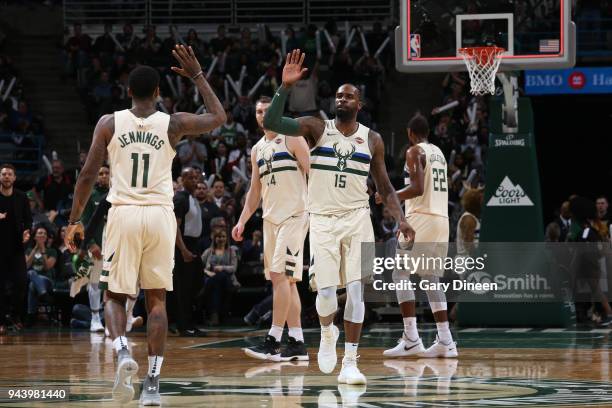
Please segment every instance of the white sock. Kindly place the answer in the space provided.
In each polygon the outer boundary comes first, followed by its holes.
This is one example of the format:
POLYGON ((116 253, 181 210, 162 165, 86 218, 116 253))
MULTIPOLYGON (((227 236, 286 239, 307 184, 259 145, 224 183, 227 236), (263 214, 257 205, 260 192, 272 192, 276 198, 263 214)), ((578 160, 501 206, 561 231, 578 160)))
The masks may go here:
POLYGON ((436 323, 438 335, 439 339, 444 343, 448 344, 448 343, 452 342, 452 335, 449 328, 449 324, 447 320, 446 322, 436 323))
POLYGON ((126 303, 126 313, 127 319, 129 319, 133 317, 133 309, 135 305, 136 301, 137 300, 130 297, 128 297, 126 303))
POLYGON ((159 375, 161 370, 161 368, 163 361, 163 356, 148 356, 148 375, 154 377, 159 375))
POLYGON ((345 356, 349 357, 356 358, 357 356, 358 343, 353 343, 345 342, 345 356))
POLYGON ((293 337, 296 341, 299 341, 304 342, 303 332, 301 327, 289 327, 288 332, 289 337, 293 337))
POLYGON ((326 326, 322 325, 321 326, 321 331, 322 333, 326 333, 331 332, 333 324, 334 323, 330 323, 330 324, 326 326))
POLYGON ((117 352, 121 350, 122 349, 128 349, 128 339, 124 336, 119 336, 113 340, 113 344, 114 348, 117 352))
POLYGON ((283 329, 283 327, 272 325, 270 329, 268 334, 273 337, 274 337, 277 342, 281 342, 280 341, 282 337, 283 329))
POLYGON ((100 320, 100 316, 99 311, 92 311, 92 320, 97 319, 95 320, 100 320))
POLYGON ((411 340, 417 340, 419 339, 419 335, 417 329, 417 321, 416 317, 406 317, 408 318, 403 318, 404 327, 404 331, 407 338, 411 340))

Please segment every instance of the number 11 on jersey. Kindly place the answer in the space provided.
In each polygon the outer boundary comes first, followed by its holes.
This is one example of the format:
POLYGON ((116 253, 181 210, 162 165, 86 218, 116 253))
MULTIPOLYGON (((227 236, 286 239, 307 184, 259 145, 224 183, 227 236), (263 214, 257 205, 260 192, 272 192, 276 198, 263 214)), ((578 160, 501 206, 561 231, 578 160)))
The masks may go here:
MULTIPOLYGON (((139 153, 132 153, 131 157, 133 164, 132 168, 131 187, 137 187, 137 180, 139 165, 139 153)), ((144 167, 142 182, 141 187, 145 188, 148 187, 149 160, 150 154, 143 154, 142 159, 144 167)))

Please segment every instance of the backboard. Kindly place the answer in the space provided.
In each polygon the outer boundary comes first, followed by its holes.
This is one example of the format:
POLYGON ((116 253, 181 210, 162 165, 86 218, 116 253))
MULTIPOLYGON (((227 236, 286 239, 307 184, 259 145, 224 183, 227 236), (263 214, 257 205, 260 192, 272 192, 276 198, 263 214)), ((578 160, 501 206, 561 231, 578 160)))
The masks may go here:
POLYGON ((395 29, 396 67, 400 72, 441 72, 466 70, 464 62, 457 52, 458 48, 494 45, 505 49, 499 71, 574 67, 576 35, 575 25, 571 20, 571 0, 400 0, 401 6, 400 26, 395 29))

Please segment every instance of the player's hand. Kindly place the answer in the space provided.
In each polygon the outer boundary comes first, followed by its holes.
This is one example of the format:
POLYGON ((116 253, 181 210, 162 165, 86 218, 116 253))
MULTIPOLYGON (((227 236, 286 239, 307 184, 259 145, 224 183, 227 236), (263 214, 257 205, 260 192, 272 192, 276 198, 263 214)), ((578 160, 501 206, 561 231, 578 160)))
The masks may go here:
POLYGON ((399 225, 399 231, 404 237, 407 243, 411 243, 414 242, 415 237, 415 233, 414 229, 405 221, 401 221, 399 225))
POLYGON ((375 203, 378 205, 382 204, 383 202, 382 196, 377 192, 375 194, 375 203))
POLYGON ((186 250, 184 251, 180 251, 182 252, 182 256, 185 263, 189 263, 196 259, 196 255, 189 251, 190 250, 186 250))
POLYGON ((94 243, 89 248, 89 250, 94 258, 98 260, 101 260, 102 258, 101 247, 94 243))
POLYGON ((197 74, 202 71, 201 66, 196 57, 191 46, 187 47, 177 44, 172 52, 173 56, 177 59, 181 66, 181 68, 175 67, 176 66, 171 67, 171 70, 181 75, 189 78, 193 78, 197 74))
POLYGON ((75 253, 77 249, 77 245, 75 240, 80 239, 84 236, 84 228, 83 224, 79 222, 79 223, 68 225, 65 235, 64 242, 67 247, 71 253, 75 253))
POLYGON ((286 60, 282 75, 282 80, 283 86, 287 87, 291 86, 299 80, 300 80, 304 73, 309 70, 306 68, 301 68, 305 58, 305 54, 298 49, 296 49, 291 52, 287 54, 286 60))
POLYGON ((232 230, 232 237, 234 241, 239 242, 243 240, 244 225, 242 222, 238 222, 234 227, 232 230))

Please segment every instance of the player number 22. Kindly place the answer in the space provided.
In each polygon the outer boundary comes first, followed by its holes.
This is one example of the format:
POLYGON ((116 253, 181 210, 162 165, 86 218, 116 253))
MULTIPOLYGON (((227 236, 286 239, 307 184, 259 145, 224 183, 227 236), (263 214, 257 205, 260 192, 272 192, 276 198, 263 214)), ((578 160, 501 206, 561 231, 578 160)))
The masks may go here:
POLYGON ((447 183, 446 176, 446 170, 444 169, 436 168, 432 168, 433 178, 433 183, 434 191, 440 191, 445 192, 447 191, 446 184, 447 183))
MULTIPOLYGON (((137 187, 137 180, 139 165, 139 153, 131 153, 132 164, 132 168, 131 187, 137 187)), ((143 154, 142 157, 144 168, 142 180, 142 187, 144 188, 148 187, 149 162, 150 154, 143 154)))

